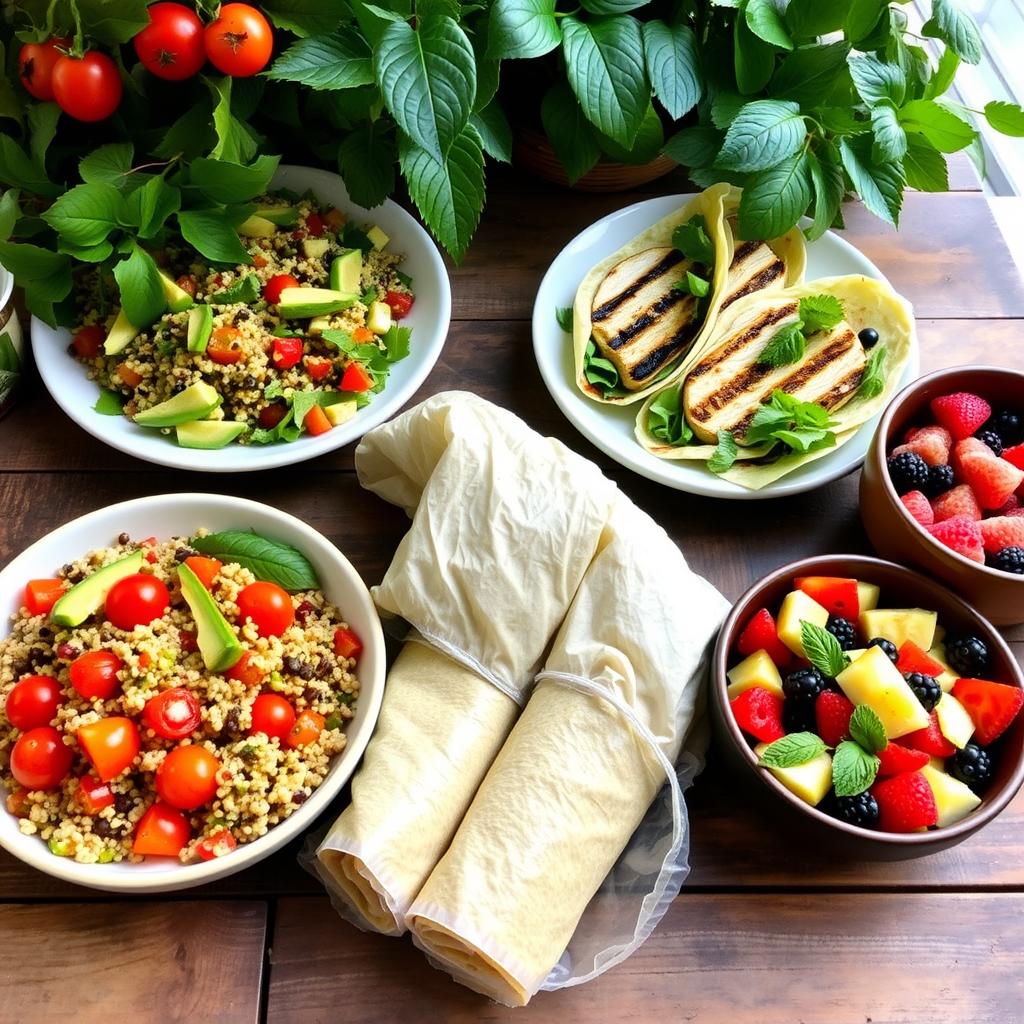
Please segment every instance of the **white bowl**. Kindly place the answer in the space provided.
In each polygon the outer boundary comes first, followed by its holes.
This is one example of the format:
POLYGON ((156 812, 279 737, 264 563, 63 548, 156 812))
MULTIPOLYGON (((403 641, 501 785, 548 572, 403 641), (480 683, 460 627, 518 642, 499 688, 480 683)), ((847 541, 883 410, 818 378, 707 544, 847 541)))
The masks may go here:
MULTIPOLYGON (((541 282, 533 312, 532 328, 535 355, 543 380, 560 410, 589 441, 622 465, 647 478, 672 488, 704 496, 756 500, 805 492, 844 475, 862 464, 882 412, 864 424, 852 439, 832 453, 806 465, 755 492, 710 473, 702 463, 659 459, 639 445, 634 435, 635 418, 643 402, 614 406, 600 404, 584 396, 576 385, 571 337, 562 331, 555 319, 556 307, 571 307, 579 284, 593 266, 687 201, 691 195, 674 195, 642 201, 604 217, 576 236, 556 257, 541 282)), ((807 246, 806 280, 845 274, 861 274, 885 282, 882 272, 852 245, 831 231, 807 246)), ((919 376, 919 355, 915 339, 911 357, 901 377, 898 390, 919 376)))
POLYGON ((198 494, 172 494, 147 497, 109 506, 71 521, 37 541, 0 572, 0 607, 4 612, 2 635, 10 633, 10 615, 17 612, 27 579, 52 577, 61 566, 90 550, 110 545, 123 530, 133 537, 167 537, 187 535, 203 526, 211 530, 250 528, 300 549, 314 566, 326 594, 365 645, 356 668, 361 687, 354 717, 346 726, 347 746, 336 758, 326 778, 305 803, 264 836, 212 861, 184 865, 170 858, 152 857, 141 863, 82 864, 52 854, 40 837, 22 835, 15 817, 0 807, 0 846, 29 865, 65 881, 97 889, 141 893, 185 889, 233 874, 265 858, 311 825, 353 774, 376 724, 383 694, 385 674, 385 648, 380 623, 368 590, 352 565, 325 537, 292 516, 262 504, 233 497, 198 494))
MULTIPOLYGON (((0 265, 0 335, 7 334, 21 363, 23 373, 25 355, 23 334, 17 311, 13 302, 14 276, 5 268, 0 265)), ((18 385, 8 390, 0 390, 0 414, 13 402, 18 385)))
POLYGON ((30 336, 37 365, 47 389, 66 414, 88 432, 112 447, 148 462, 183 469, 217 472, 244 472, 294 464, 332 451, 358 439, 368 430, 391 418, 412 397, 437 361, 447 336, 451 313, 451 294, 447 271, 433 240, 411 215, 390 199, 371 211, 352 204, 340 175, 325 171, 295 166, 280 166, 270 187, 313 192, 323 203, 332 204, 360 222, 377 223, 391 239, 391 249, 406 256, 401 267, 414 279, 416 302, 402 324, 413 329, 410 355, 392 366, 385 389, 352 419, 314 438, 304 434, 295 442, 245 446, 234 444, 212 451, 180 448, 171 436, 138 426, 124 416, 102 416, 93 409, 99 395, 98 385, 87 378, 84 366, 66 353, 71 337, 69 330, 52 328, 33 316, 30 336))

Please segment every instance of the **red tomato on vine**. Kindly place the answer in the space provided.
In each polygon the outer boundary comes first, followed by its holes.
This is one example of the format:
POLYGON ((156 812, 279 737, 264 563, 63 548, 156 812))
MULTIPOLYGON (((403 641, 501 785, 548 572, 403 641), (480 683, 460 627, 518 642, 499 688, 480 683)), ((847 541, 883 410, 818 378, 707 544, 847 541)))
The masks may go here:
POLYGON ((204 36, 206 53, 210 61, 222 72, 233 77, 248 77, 256 74, 266 66, 270 59, 273 46, 273 33, 270 25, 262 13, 252 6, 242 3, 227 3, 221 7, 218 17, 206 27, 204 36))

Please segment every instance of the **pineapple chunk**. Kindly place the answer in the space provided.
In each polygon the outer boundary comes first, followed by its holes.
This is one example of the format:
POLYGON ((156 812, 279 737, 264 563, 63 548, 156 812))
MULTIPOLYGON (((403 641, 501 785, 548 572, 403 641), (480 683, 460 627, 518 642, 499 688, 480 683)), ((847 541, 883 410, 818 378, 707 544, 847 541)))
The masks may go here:
POLYGON ((935 678, 939 684, 943 692, 949 692, 957 680, 958 676, 949 665, 946 659, 945 645, 937 640, 935 644, 928 652, 928 656, 943 666, 943 673, 935 678))
POLYGON ((367 317, 367 328, 376 335, 386 334, 392 325, 392 312, 387 303, 380 301, 373 301, 369 307, 367 317))
POLYGON ((858 580, 857 584, 859 612, 876 609, 880 595, 880 587, 874 584, 858 580))
POLYGON ((845 652, 851 661, 855 661, 865 653, 867 649, 865 648, 849 650, 845 652))
POLYGON ((932 789, 938 813, 937 824, 941 827, 953 824, 965 817, 981 804, 981 799, 966 785, 943 771, 937 769, 930 764, 923 766, 920 770, 932 789))
POLYGON ((930 718, 905 680, 903 676, 881 648, 873 646, 837 676, 836 681, 850 700, 856 705, 868 704, 882 721, 887 738, 894 738, 928 726, 930 718))
MULTIPOLYGON (((812 760, 801 765, 788 768, 768 768, 782 784, 799 798, 812 806, 817 806, 832 787, 832 758, 826 750, 812 760)), ((769 744, 761 743, 755 747, 755 753, 759 756, 769 744)))
POLYGON ((877 637, 888 639, 899 648, 908 640, 912 641, 923 650, 927 651, 932 647, 937 620, 937 612, 919 609, 870 609, 862 612, 860 618, 861 629, 869 639, 877 637))
POLYGON ((801 627, 803 620, 825 628, 829 617, 828 611, 821 605, 802 591, 796 590, 787 595, 783 601, 779 612, 777 628, 779 638, 791 651, 801 657, 806 657, 802 642, 801 627))
POLYGON ((964 748, 974 732, 974 723, 967 711, 952 694, 944 692, 935 708, 940 730, 945 738, 956 747, 960 749, 964 748))
POLYGON ((332 426, 337 426, 353 418, 358 410, 357 402, 354 398, 349 400, 341 401, 325 407, 325 413, 332 426))
POLYGON ((761 649, 748 657, 726 673, 730 681, 727 690, 729 699, 732 700, 747 690, 756 687, 764 688, 780 697, 784 697, 781 675, 765 649, 761 649))

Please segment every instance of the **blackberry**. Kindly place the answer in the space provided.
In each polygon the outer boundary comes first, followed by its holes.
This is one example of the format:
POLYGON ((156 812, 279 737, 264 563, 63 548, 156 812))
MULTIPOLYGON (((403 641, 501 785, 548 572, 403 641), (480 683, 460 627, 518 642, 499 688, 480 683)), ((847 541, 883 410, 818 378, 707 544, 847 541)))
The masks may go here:
POLYGON ((868 648, 877 646, 881 648, 887 656, 893 663, 897 662, 899 657, 898 650, 895 644, 889 640, 881 637, 876 637, 869 640, 867 646, 868 648))
POLYGON ((906 674, 904 678, 910 688, 926 711, 932 711, 938 703, 943 692, 934 677, 917 672, 906 674))
POLYGON ((1004 447, 1013 446, 1024 440, 1021 417, 1016 413, 1009 410, 1001 410, 993 415, 988 422, 989 427, 999 435, 1004 447))
POLYGON ((787 702, 786 707, 791 702, 799 702, 812 706, 816 698, 827 686, 824 678, 818 669, 812 667, 798 670, 786 676, 783 683, 783 689, 787 702))
POLYGON ((922 489, 926 496, 930 498, 935 498, 952 488, 954 481, 954 473, 952 467, 947 465, 929 467, 928 478, 922 489))
POLYGON ((816 732, 816 721, 813 702, 805 703, 801 701, 788 700, 784 702, 782 719, 784 728, 787 734, 798 732, 816 732))
POLYGON ((870 327, 865 327, 858 333, 858 337, 863 347, 867 349, 873 347, 879 340, 879 334, 877 330, 870 327))
POLYGON ((993 451, 996 456, 1001 456, 1003 452, 1003 444, 1000 436, 996 431, 989 429, 979 430, 974 436, 985 444, 993 451))
POLYGON ((856 628, 853 622, 845 618, 834 616, 830 616, 826 625, 826 629, 839 643, 842 650, 851 650, 856 646, 857 638, 856 628))
POLYGON ((983 789, 991 779, 993 772, 993 763, 990 754, 976 743, 970 742, 951 759, 949 771, 956 778, 974 789, 983 789))
POLYGON ((887 467, 891 482, 900 496, 914 490, 922 490, 927 486, 929 478, 929 466, 916 452, 905 452, 887 459, 887 467))
POLYGON ((1004 572, 1024 575, 1024 548, 1017 546, 1011 546, 1000 549, 991 560, 992 567, 1004 572))
POLYGON ((967 635, 954 638, 946 643, 946 654, 949 664, 959 676, 969 678, 983 678, 988 665, 989 653, 986 644, 979 637, 967 635))
POLYGON ((873 828, 877 826, 879 815, 879 808, 874 796, 869 792, 864 792, 854 796, 837 797, 835 801, 835 816, 847 823, 865 828, 873 828))

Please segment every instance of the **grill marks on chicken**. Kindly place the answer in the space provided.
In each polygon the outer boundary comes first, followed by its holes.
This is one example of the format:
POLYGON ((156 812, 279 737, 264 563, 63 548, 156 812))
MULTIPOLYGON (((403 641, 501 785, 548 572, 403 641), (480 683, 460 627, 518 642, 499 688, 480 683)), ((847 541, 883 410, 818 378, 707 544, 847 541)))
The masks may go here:
POLYGON ((735 250, 729 270, 726 287, 726 293, 719 309, 723 310, 739 299, 754 292, 783 284, 786 272, 786 265, 773 249, 764 242, 750 241, 740 243, 735 250))

